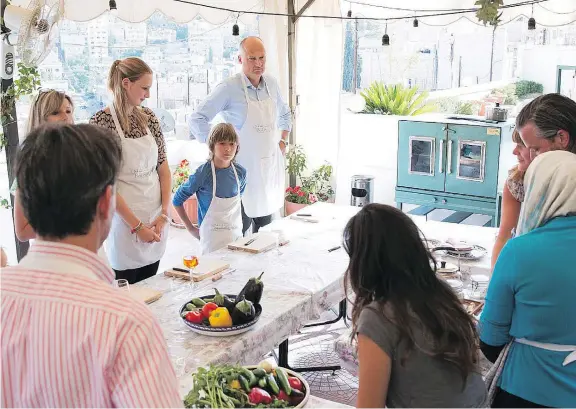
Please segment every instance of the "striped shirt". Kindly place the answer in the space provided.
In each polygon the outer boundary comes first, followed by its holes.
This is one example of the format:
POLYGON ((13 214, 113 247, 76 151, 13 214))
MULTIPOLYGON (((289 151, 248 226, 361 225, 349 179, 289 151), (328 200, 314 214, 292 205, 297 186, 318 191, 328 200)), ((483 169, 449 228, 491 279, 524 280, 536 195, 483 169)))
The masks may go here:
POLYGON ((161 329, 147 306, 112 286, 114 272, 95 254, 77 246, 38 240, 18 266, 3 269, 0 278, 1 295, 2 407, 183 407, 178 391, 178 385, 161 329))

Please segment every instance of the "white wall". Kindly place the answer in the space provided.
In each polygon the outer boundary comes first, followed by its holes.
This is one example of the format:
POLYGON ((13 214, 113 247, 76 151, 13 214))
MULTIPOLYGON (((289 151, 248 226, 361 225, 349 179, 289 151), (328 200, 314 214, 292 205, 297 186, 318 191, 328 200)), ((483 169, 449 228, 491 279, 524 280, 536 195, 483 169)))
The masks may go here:
POLYGON ((576 46, 559 46, 547 45, 545 46, 530 46, 530 48, 520 49, 520 79, 531 80, 543 84, 544 88, 544 93, 556 92, 556 70, 558 65, 571 65, 576 66, 576 46))
MULTIPOLYGON (((350 204, 350 197, 351 193, 350 182, 353 175, 362 174, 374 176, 374 202, 394 205, 398 142, 398 120, 405 117, 362 114, 355 114, 348 111, 345 99, 342 104, 343 108, 341 118, 339 155, 336 170, 336 204, 350 204)), ((351 96, 342 96, 347 100, 351 96)))

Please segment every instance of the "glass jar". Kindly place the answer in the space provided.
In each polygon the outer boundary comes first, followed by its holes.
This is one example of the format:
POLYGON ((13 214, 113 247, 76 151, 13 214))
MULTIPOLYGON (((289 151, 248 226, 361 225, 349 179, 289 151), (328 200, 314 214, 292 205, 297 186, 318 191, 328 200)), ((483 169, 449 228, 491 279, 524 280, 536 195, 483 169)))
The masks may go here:
POLYGON ((464 285, 462 281, 458 279, 446 279, 446 281, 451 288, 459 299, 464 299, 464 285))
POLYGON ((471 296, 476 299, 484 299, 488 288, 489 281, 489 277, 485 275, 470 275, 471 289, 471 296))

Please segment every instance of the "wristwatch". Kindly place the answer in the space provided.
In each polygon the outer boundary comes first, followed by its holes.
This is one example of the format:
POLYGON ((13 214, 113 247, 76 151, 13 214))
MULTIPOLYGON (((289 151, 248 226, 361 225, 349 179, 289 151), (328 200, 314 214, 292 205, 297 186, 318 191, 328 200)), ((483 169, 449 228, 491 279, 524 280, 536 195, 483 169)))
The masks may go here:
POLYGON ((289 145, 289 141, 284 139, 281 139, 280 142, 284 143, 285 147, 288 147, 289 145))

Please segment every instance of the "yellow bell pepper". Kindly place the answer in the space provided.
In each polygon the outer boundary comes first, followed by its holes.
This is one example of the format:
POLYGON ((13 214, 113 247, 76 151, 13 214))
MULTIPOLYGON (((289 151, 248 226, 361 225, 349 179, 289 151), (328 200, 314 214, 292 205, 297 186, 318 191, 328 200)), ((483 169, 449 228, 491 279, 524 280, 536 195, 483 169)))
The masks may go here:
POLYGON ((209 322, 212 327, 228 327, 232 326, 232 319, 230 314, 226 307, 219 307, 212 312, 209 319, 209 322))

